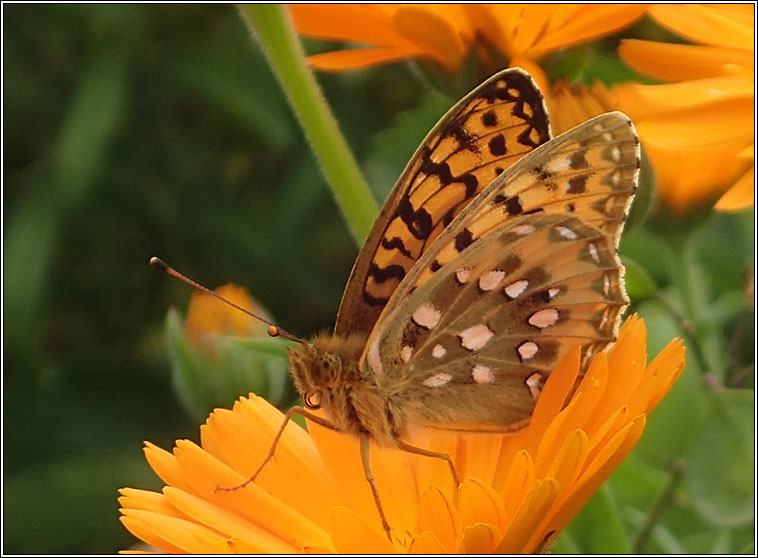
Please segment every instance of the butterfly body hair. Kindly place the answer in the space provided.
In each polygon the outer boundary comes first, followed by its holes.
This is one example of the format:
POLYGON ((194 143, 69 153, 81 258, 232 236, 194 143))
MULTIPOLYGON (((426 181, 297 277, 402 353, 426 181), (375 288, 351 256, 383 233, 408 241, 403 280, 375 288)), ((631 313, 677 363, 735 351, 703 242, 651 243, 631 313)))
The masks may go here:
POLYGON ((364 336, 358 335, 343 336, 327 333, 316 335, 310 344, 289 350, 290 368, 295 386, 302 397, 306 408, 311 410, 322 409, 336 430, 358 437, 368 435, 375 443, 385 446, 394 446, 407 421, 403 409, 394 404, 390 395, 377 381, 375 376, 361 373, 359 362, 366 340, 364 336))

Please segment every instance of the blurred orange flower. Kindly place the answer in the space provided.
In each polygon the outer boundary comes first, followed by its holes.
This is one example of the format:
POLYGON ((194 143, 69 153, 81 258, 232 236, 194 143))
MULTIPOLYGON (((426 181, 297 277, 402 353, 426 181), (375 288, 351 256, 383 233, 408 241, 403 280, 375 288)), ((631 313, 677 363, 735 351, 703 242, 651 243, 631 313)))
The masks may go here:
POLYGON ((583 123, 592 118, 613 110, 618 110, 608 90, 600 81, 596 81, 590 86, 580 84, 574 85, 565 80, 558 80, 552 87, 546 98, 552 131, 556 136, 569 130, 583 123))
POLYGON ((519 66, 527 70, 545 91, 547 81, 537 62, 551 52, 618 31, 642 16, 645 10, 645 5, 563 4, 425 4, 413 5, 391 4, 293 4, 290 9, 296 29, 305 36, 340 41, 366 43, 374 46, 335 51, 309 57, 311 65, 321 70, 336 71, 361 68, 408 58, 415 58, 433 61, 451 73, 455 73, 469 54, 473 52, 488 75, 505 67, 519 66))
POLYGON ((381 553, 400 552, 423 553, 533 553, 549 545, 635 445, 643 430, 647 416, 674 383, 684 367, 684 346, 675 339, 646 367, 646 333, 643 321, 634 315, 626 321, 613 348, 596 356, 575 394, 571 396, 579 370, 579 349, 571 350, 548 378, 528 427, 514 434, 474 434, 422 429, 412 433, 407 441, 452 455, 463 482, 454 488, 448 467, 438 460, 377 446, 371 448, 372 468, 392 530, 392 542, 385 536, 361 466, 357 441, 310 423, 308 432, 292 424, 286 429, 277 447, 276 459, 267 464, 255 483, 233 492, 215 491, 218 485, 235 485, 249 476, 263 460, 284 415, 259 397, 240 398, 232 410, 216 410, 201 429, 201 447, 186 439, 177 442, 172 454, 148 443, 145 452, 151 466, 166 484, 161 493, 128 488, 121 489, 121 521, 136 537, 165 552, 216 553, 381 553))
MULTIPOLYGON (((185 323, 185 334, 188 340, 193 346, 206 348, 210 340, 219 335, 227 335, 245 337, 262 336, 266 335, 267 325, 226 304, 209 294, 197 291, 192 294, 185 323)), ((253 300, 244 288, 233 284, 228 284, 215 289, 216 293, 232 302, 266 318, 266 314, 262 307, 253 300)))
POLYGON ((678 5, 651 6, 648 13, 662 25, 697 44, 675 44, 636 40, 623 40, 619 50, 621 57, 632 67, 654 78, 672 83, 660 85, 621 84, 612 89, 617 105, 632 118, 655 169, 659 194, 663 201, 677 212, 684 212, 695 206, 721 197, 715 208, 721 210, 738 210, 753 206, 754 195, 754 5, 678 5))

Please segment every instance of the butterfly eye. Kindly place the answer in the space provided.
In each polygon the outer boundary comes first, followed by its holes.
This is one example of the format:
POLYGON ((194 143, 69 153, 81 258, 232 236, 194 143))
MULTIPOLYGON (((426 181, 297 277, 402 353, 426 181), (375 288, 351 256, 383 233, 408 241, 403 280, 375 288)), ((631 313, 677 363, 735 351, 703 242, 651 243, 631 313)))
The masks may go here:
POLYGON ((303 399, 305 407, 309 409, 315 410, 321 408, 320 394, 316 391, 312 391, 304 394, 303 399))

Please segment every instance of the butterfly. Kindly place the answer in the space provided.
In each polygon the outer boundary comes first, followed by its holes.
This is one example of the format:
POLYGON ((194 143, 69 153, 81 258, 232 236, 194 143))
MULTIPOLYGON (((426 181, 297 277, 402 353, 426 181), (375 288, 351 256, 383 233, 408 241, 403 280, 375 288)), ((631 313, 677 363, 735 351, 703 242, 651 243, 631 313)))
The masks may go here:
POLYGON ((450 456, 408 444, 401 438, 409 426, 424 425, 459 431, 513 431, 528 423, 541 387, 560 358, 573 346, 581 344, 584 362, 616 339, 621 313, 628 303, 617 246, 637 184, 640 162, 639 142, 631 121, 619 111, 601 115, 551 140, 545 101, 533 79, 522 69, 510 68, 492 76, 456 104, 427 135, 392 190, 358 256, 344 292, 333 333, 322 333, 306 343, 273 326, 268 333, 296 339, 301 345, 289 350, 292 377, 305 405, 289 410, 262 465, 243 485, 253 481, 274 453, 276 443, 293 414, 300 414, 321 425, 359 438, 364 469, 384 530, 391 534, 370 469, 369 442, 446 460, 457 484, 455 469, 450 456))

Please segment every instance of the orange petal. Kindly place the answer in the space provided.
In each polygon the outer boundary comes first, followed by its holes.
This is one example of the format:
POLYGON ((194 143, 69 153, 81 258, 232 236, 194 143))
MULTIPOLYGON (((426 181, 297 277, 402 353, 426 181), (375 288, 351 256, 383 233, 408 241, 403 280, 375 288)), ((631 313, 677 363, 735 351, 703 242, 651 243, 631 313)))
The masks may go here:
POLYGON ((438 488, 432 486, 423 493, 418 507, 418 531, 432 533, 446 549, 451 550, 455 549, 459 528, 460 519, 447 499, 438 488))
POLYGON ((637 70, 654 78, 669 81, 692 80, 725 75, 725 64, 732 63, 748 68, 753 66, 753 53, 747 50, 722 47, 665 43, 632 39, 623 39, 620 44, 618 51, 622 59, 637 70))
POLYGON ((657 195, 674 211, 683 212, 695 206, 709 201, 722 194, 745 170, 745 166, 753 166, 735 156, 735 146, 731 145, 694 151, 668 149, 648 143, 643 138, 643 145, 655 169, 657 181, 657 195))
POLYGON ((186 553, 186 550, 169 542, 169 541, 159 535, 153 527, 152 522, 143 520, 145 519, 137 514, 136 516, 129 510, 123 510, 119 519, 129 532, 142 541, 151 546, 159 549, 167 553, 176 554, 186 553))
POLYGON ((754 206, 755 194, 755 183, 754 166, 740 177, 718 201, 715 206, 715 210, 728 212, 731 211, 740 211, 754 206))
POLYGON ((466 527, 462 536, 462 541, 463 551, 467 554, 491 554, 496 546, 501 540, 502 536, 498 528, 494 525, 482 523, 477 523, 466 527))
POLYGON ((356 4, 290 4, 289 9, 295 27, 299 33, 312 37, 342 41, 351 41, 378 45, 410 48, 413 44, 399 34, 393 24, 393 16, 398 8, 393 6, 387 9, 372 5, 356 4))
POLYGON ((504 505, 503 512, 503 526, 510 525, 527 494, 534 484, 535 480, 534 464, 530 455, 527 451, 522 450, 516 454, 509 470, 504 489, 502 492, 504 505))
POLYGON ((552 421, 562 409, 578 375, 582 348, 578 346, 571 349, 561 360, 550 375, 539 397, 532 415, 523 448, 533 456, 537 454, 537 450, 546 430, 552 421))
POLYGON ((546 531, 561 531, 575 516, 608 477, 628 454, 637 442, 644 429, 645 417, 641 416, 637 418, 615 436, 612 440, 584 471, 577 482, 572 493, 557 510, 556 514, 546 531))
POLYGON ((544 34, 534 45, 530 51, 530 55, 535 58, 564 47, 570 46, 594 38, 610 34, 628 26, 644 14, 647 6, 640 4, 633 4, 605 5, 598 4, 594 5, 583 5, 577 10, 565 21, 556 22, 551 25, 552 29, 544 34))
POLYGON ((657 406, 660 401, 669 390, 681 374, 685 366, 685 347, 680 339, 674 339, 656 356, 648 366, 649 369, 653 370, 653 375, 655 382, 655 389, 644 412, 648 413, 657 406))
POLYGON ((400 7, 394 15, 393 24, 398 33, 449 70, 453 71, 457 69, 464 54, 465 48, 455 31, 444 18, 440 17, 431 11, 420 7, 410 6, 412 7, 400 7))
POLYGON ((497 493, 489 486, 474 478, 468 478, 460 486, 459 506, 462 525, 469 525, 482 523, 501 526, 504 516, 503 504, 497 493))
POLYGON ((747 49, 754 49, 753 7, 751 4, 725 6, 711 5, 677 4, 675 5, 655 5, 648 8, 648 13, 661 24, 681 35, 700 43, 747 49))
MULTIPOLYGON (((124 515, 120 518, 127 528, 140 539, 167 552, 182 553, 203 554, 208 551, 207 547, 204 549, 199 539, 192 535, 196 532, 202 532, 210 536, 204 542, 211 540, 215 541, 211 548, 215 548, 219 552, 225 552, 226 539, 217 532, 190 521, 139 510, 125 510, 124 515)), ((266 551, 262 547, 259 552, 266 551)))
POLYGON ((569 433, 576 428, 587 428, 586 423, 593 423, 601 419, 595 413, 596 407, 605 395, 608 377, 607 357, 606 353, 599 353, 594 357, 587 373, 583 379, 576 393, 565 409, 560 414, 548 427, 538 449, 535 461, 535 469, 537 477, 544 477, 555 459, 569 433))
POLYGON ((165 484, 184 489, 189 488, 180 469, 177 464, 174 455, 160 448, 149 442, 145 442, 144 452, 148 462, 151 467, 165 484))
POLYGON ((382 47, 341 50, 308 56, 308 63, 314 68, 324 71, 337 71, 366 68, 390 62, 418 57, 428 57, 428 55, 415 46, 409 47, 382 47))
POLYGON ((309 423, 309 431, 326 467, 334 478, 339 480, 335 489, 340 494, 342 502, 350 502, 350 508, 361 517, 379 521, 374 500, 369 485, 366 481, 360 456, 359 442, 352 437, 329 430, 313 423, 309 423))
POLYGON ((493 434, 475 433, 475 434, 460 436, 456 465, 460 463, 460 467, 456 467, 458 474, 473 477, 490 484, 494 479, 499 463, 498 459, 503 439, 503 434, 493 434))
POLYGON ((547 476, 554 479, 558 484, 558 488, 565 494, 572 485, 579 474, 584 464, 587 455, 589 442, 587 435, 583 430, 578 429, 571 432, 563 445, 549 471, 547 476))
MULTIPOLYGON (((224 540, 231 537, 243 540, 250 544, 255 545, 269 552, 280 553, 291 553, 299 549, 301 545, 289 543, 277 534, 273 533, 257 524, 243 518, 237 513, 203 499, 170 487, 164 487, 164 493, 171 503, 198 524, 203 525, 222 534, 224 540)), ((284 526, 279 527, 285 529, 285 536, 290 536, 287 532, 295 529, 288 529, 284 526)))
POLYGON ((164 494, 154 492, 130 488, 124 488, 119 490, 122 495, 118 500, 121 507, 143 510, 174 517, 186 519, 187 517, 174 507, 166 498, 164 494))
MULTIPOLYGON (((536 528, 542 521, 555 501, 558 493, 557 483, 552 479, 536 480, 533 487, 527 495, 523 503, 502 540, 495 550, 496 553, 504 554, 531 553, 537 548, 528 548, 527 543, 534 534, 536 528)), ((543 533, 540 538, 545 538, 543 533)))
POLYGON ((407 553, 410 554, 443 554, 451 552, 432 534, 427 531, 425 531, 418 534, 414 535, 408 548, 407 553))
POLYGON ((339 506, 333 509, 331 514, 332 522, 332 538, 337 551, 344 554, 382 554, 395 553, 395 548, 388 540, 384 533, 370 527, 350 509, 339 506))

